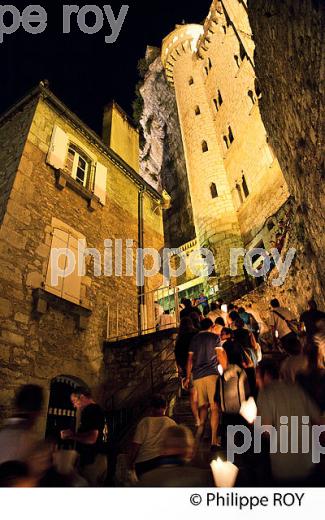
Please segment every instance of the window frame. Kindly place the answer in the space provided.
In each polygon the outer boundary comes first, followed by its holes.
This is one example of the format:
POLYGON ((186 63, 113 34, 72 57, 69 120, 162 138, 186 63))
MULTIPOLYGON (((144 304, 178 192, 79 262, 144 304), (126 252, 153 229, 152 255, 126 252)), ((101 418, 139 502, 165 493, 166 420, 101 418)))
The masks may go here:
POLYGON ((64 171, 81 186, 86 189, 93 191, 93 181, 92 177, 93 167, 93 161, 85 151, 72 141, 69 141, 68 145, 66 158, 65 163, 64 171), (85 170, 84 180, 82 181, 78 177, 78 172, 79 168, 82 170, 79 165, 80 160, 84 161, 87 167, 85 170), (70 151, 71 149, 74 153, 72 164, 71 170, 67 165, 69 157, 70 151))

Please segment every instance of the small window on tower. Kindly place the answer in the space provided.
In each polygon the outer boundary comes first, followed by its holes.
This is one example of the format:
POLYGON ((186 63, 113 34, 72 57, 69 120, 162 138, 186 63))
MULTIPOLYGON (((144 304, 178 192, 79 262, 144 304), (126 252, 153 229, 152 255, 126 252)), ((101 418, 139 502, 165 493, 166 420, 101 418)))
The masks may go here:
POLYGON ((240 58, 242 62, 244 60, 246 56, 246 52, 244 46, 243 47, 242 43, 240 43, 240 58))
POLYGON ((200 108, 201 107, 197 106, 195 108, 195 113, 196 115, 200 115, 201 113, 200 108))
POLYGON ((229 144, 227 136, 223 136, 223 138, 226 148, 229 149, 229 144))
POLYGON ((228 133, 229 141, 230 145, 234 140, 234 136, 231 128, 229 125, 228 129, 228 133))
POLYGON ((249 98, 250 98, 253 105, 254 105, 256 100, 254 94, 252 90, 249 90, 247 94, 248 94, 249 98))
POLYGON ((219 106, 221 106, 223 102, 223 100, 220 90, 218 90, 218 98, 219 106))
POLYGON ((203 141, 202 144, 202 150, 204 153, 208 151, 208 145, 206 141, 203 141))
POLYGON ((215 183, 211 183, 210 188, 211 196, 213 199, 218 197, 218 193, 217 188, 215 183))
POLYGON ((194 80, 192 76, 191 78, 190 76, 189 83, 190 86, 194 84, 194 80))
POLYGON ((234 59, 236 63, 238 68, 240 67, 240 61, 238 55, 234 55, 234 59))
POLYGON ((249 196, 249 191, 246 180, 244 174, 242 177, 242 186, 244 194, 246 198, 249 196))
POLYGON ((243 203, 243 199, 241 187, 237 182, 236 187, 237 193, 240 205, 241 204, 243 203))
POLYGON ((219 110, 218 103, 217 99, 214 98, 213 100, 215 107, 217 111, 219 110))
POLYGON ((212 68, 212 62, 210 58, 208 58, 208 64, 210 71, 212 68))

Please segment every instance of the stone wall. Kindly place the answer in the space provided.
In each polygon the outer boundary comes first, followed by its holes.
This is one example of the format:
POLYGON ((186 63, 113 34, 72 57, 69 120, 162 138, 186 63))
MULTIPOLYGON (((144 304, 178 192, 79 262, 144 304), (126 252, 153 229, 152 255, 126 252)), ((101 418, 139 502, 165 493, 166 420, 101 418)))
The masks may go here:
POLYGON ((256 48, 255 54, 256 72, 262 92, 260 106, 263 120, 291 193, 295 197, 299 219, 300 241, 304 249, 309 270, 309 276, 315 276, 311 281, 311 290, 320 304, 324 305, 325 287, 325 251, 324 218, 325 202, 324 179, 324 133, 323 128, 324 98, 324 44, 325 4, 320 0, 248 0, 248 11, 256 48))
POLYGON ((109 383, 106 389, 106 394, 108 398, 106 405, 108 409, 113 407, 118 408, 119 404, 124 401, 132 402, 137 399, 137 396, 142 395, 150 390, 153 380, 156 384, 163 383, 165 379, 176 375, 176 364, 173 363, 176 334, 174 330, 170 331, 167 330, 153 334, 149 334, 139 338, 135 338, 114 343, 105 343, 105 354, 104 358, 107 369, 115 372, 116 376, 114 383, 114 387, 109 383))
POLYGON ((15 177, 22 152, 35 110, 35 103, 25 105, 21 111, 15 115, 14 119, 8 114, 0 120, 0 194, 0 226, 6 210, 7 203, 15 177))
MULTIPOLYGON (((103 385, 109 382, 113 387, 116 375, 115 368, 103 363, 103 343, 106 338, 108 304, 114 307, 119 300, 127 308, 129 301, 136 301, 137 291, 135 276, 107 277, 94 275, 92 262, 87 262, 87 271, 83 279, 83 299, 92 311, 84 331, 79 329, 70 303, 54 297, 49 303, 47 312, 40 315, 35 312, 34 292, 38 288, 43 288, 48 264, 53 218, 62 221, 85 236, 89 247, 97 248, 103 256, 105 239, 130 239, 134 241, 134 247, 138 247, 138 199, 139 187, 114 163, 87 138, 85 132, 71 123, 69 119, 60 113, 46 100, 40 99, 19 163, 18 169, 10 195, 0 234, 0 306, 1 328, 0 336, 1 376, 1 388, 0 399, 2 416, 7 412, 15 390, 21 384, 29 382, 40 383, 48 392, 51 379, 59 375, 70 375, 81 379, 93 389, 97 398, 103 399, 103 385), (107 201, 104 207, 97 201, 90 212, 86 200, 76 191, 67 185, 62 191, 57 188, 55 170, 46 163, 53 128, 55 123, 89 149, 99 162, 108 167, 107 190, 107 201)), ((158 204, 148 192, 144 196, 144 239, 146 247, 154 247, 159 250, 163 246, 162 214, 153 211, 158 204)), ((161 285, 161 276, 151 279, 150 284, 161 285)), ((17 123, 14 117, 12 124, 13 132, 17 130, 17 123)), ((14 146, 13 153, 18 158, 18 150, 14 146)), ((131 320, 132 313, 126 313, 126 319, 131 320)))

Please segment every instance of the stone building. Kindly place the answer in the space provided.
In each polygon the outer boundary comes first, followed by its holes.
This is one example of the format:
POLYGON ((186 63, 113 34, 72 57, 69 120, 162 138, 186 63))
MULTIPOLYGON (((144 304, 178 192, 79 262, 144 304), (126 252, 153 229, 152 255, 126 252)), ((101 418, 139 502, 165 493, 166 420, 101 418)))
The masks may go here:
MULTIPOLYGON (((138 330, 139 309, 137 305, 139 289, 136 283, 136 270, 126 266, 126 247, 131 255, 139 247, 151 247, 160 250, 163 245, 162 199, 158 192, 146 183, 138 174, 139 136, 122 110, 114 103, 105 109, 102 140, 42 84, 37 88, 2 116, 0 123, 0 368, 1 387, 0 392, 1 415, 5 414, 17 387, 26 382, 40 383, 46 390, 48 399, 51 388, 62 383, 73 386, 81 381, 93 389, 97 398, 103 402, 105 391, 114 389, 116 382, 116 367, 104 366, 103 343, 112 333, 108 318, 119 306, 119 317, 130 333, 138 330), (62 248, 73 254, 75 266, 68 253, 54 258, 55 248, 62 248), (61 269, 56 281, 55 268, 61 269), (119 263, 119 253, 124 261, 119 263)), ((146 280, 143 290, 150 291, 161 285, 162 280, 159 274, 146 280)), ((73 414, 71 410, 62 411, 50 395, 50 414, 73 414)), ((44 429, 45 415, 39 428, 44 429)))
MULTIPOLYGON (((190 194, 197 240, 200 247, 208 247, 214 254, 216 271, 209 284, 217 284, 221 294, 233 294, 232 288, 244 281, 244 273, 240 269, 237 277, 230 277, 230 249, 242 247, 248 250, 255 248, 269 249, 276 240, 279 219, 277 214, 289 199, 289 191, 277 159, 271 147, 260 113, 259 104, 262 93, 256 80, 254 60, 254 45, 245 2, 236 0, 214 0, 203 25, 180 25, 163 40, 161 57, 168 82, 175 90, 176 99, 186 163, 190 194)), ((256 267, 262 260, 255 257, 256 267)))

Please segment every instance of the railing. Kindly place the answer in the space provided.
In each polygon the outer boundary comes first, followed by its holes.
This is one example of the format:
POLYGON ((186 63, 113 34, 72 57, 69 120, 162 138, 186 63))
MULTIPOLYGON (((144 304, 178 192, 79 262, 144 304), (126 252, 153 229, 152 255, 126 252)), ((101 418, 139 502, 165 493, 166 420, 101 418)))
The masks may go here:
POLYGON ((177 381, 177 373, 174 352, 175 339, 172 339, 167 345, 154 355, 152 359, 134 374, 133 379, 135 384, 127 389, 127 393, 125 394, 125 386, 116 391, 106 401, 107 416, 109 424, 109 435, 110 441, 113 445, 120 441, 128 430, 138 421, 144 411, 148 408, 151 396, 155 393, 163 390, 167 401, 171 397, 166 390, 172 381, 177 381), (119 398, 120 393, 124 393, 123 398, 119 398))
POLYGON ((107 309, 107 340, 114 341, 126 338, 138 336, 169 328, 178 327, 179 323, 179 312, 178 287, 164 287, 152 291, 144 292, 132 298, 128 298, 122 304, 118 302, 110 303, 107 309), (160 318, 164 313, 169 315, 169 317, 160 318))

